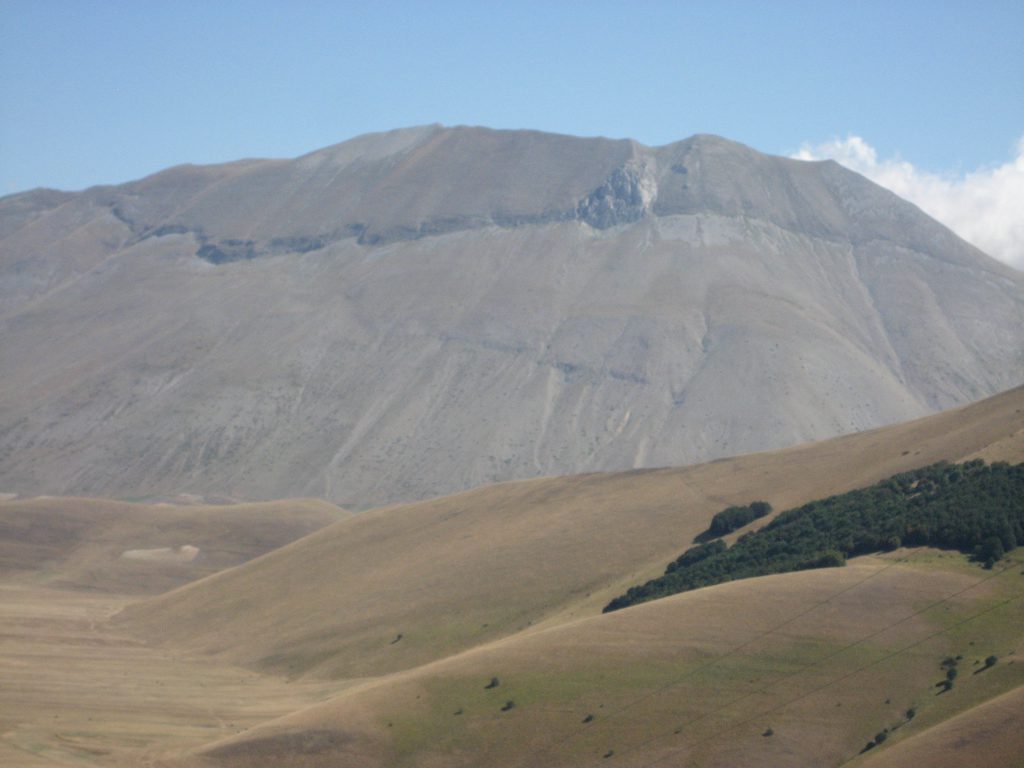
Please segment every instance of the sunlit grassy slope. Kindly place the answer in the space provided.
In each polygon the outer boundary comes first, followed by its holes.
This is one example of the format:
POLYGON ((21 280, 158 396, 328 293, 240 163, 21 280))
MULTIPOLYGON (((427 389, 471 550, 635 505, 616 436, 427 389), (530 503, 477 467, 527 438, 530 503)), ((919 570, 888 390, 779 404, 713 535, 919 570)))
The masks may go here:
MULTIPOLYGON (((885 558, 865 558, 843 569, 796 573, 725 584, 503 640, 372 684, 202 751, 193 763, 232 766, 499 766, 676 765, 769 766, 842 765, 885 729, 891 745, 972 706, 1024 684, 1024 668, 1015 652, 1024 637, 1020 602, 1024 589, 1019 557, 990 572, 969 565, 958 555, 903 550, 885 558), (952 691, 939 694, 943 658, 960 656, 961 675, 952 691), (982 672, 983 658, 999 654, 1000 662, 982 672)), ((978 744, 973 765, 1000 765, 986 759, 986 744, 978 744)))
POLYGON ((995 766, 1011 766, 1024 764, 1024 731, 1021 727, 1021 713, 1024 709, 1024 685, 914 735, 889 749, 873 751, 861 762, 851 763, 860 768, 896 768, 913 765, 934 768, 955 768, 959 766, 975 764, 982 759, 995 766))

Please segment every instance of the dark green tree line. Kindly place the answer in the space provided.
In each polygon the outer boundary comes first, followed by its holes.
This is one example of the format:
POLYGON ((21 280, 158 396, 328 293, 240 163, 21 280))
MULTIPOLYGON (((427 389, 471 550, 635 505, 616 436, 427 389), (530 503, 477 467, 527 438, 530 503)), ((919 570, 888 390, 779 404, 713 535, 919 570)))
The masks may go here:
POLYGON ((667 595, 742 578, 814 568, 843 565, 849 557, 895 549, 901 546, 928 546, 963 551, 989 567, 1024 540, 1024 465, 989 464, 979 460, 957 465, 941 463, 889 478, 871 487, 823 499, 782 513, 762 529, 742 535, 731 548, 719 540, 692 547, 667 567, 665 575, 629 590, 606 605, 606 612, 667 595))

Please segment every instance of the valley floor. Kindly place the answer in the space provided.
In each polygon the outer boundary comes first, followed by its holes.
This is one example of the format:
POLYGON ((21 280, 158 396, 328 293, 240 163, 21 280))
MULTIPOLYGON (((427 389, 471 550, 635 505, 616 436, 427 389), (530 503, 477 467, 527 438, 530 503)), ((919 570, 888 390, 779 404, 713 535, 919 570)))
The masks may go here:
POLYGON ((1024 558, 1019 551, 990 573, 952 553, 904 550, 885 557, 862 558, 841 569, 798 573, 727 584, 519 636, 354 688, 359 681, 287 680, 144 643, 111 626, 106 620, 134 598, 17 584, 0 585, 0 764, 14 768, 72 766, 469 765, 484 755, 487 765, 616 766, 695 765, 805 765, 815 755, 822 765, 895 765, 949 751, 971 755, 971 765, 1000 765, 1009 756, 1024 756, 1024 717, 1013 705, 1024 690, 1024 668, 1019 652, 1024 642, 1024 558), (946 656, 962 656, 956 688, 944 695, 935 690, 946 656), (859 750, 881 730, 888 729, 889 745, 858 757, 859 750), (277 748, 311 741, 327 742, 287 757, 277 748), (482 687, 491 671, 502 678, 496 693, 482 687), (1008 727, 986 730, 994 712, 1008 727), (998 654, 999 662, 986 670, 981 659, 998 654), (507 699, 517 705, 505 713, 497 706, 507 699))
POLYGON ((8 768, 74 765, 144 766, 156 755, 206 743, 314 703, 338 692, 344 686, 319 682, 287 682, 200 658, 187 658, 145 644, 111 628, 106 620, 133 598, 79 591, 62 591, 34 585, 0 585, 0 764, 8 768))

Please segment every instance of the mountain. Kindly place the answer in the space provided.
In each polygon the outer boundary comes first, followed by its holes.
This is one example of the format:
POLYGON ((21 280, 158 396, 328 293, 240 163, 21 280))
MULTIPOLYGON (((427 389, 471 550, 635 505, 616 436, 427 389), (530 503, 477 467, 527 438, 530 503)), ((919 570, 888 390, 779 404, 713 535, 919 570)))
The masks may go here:
POLYGON ((808 163, 768 156, 721 138, 702 135, 655 149, 626 140, 585 139, 532 132, 429 126, 361 137, 293 160, 245 160, 218 166, 173 168, 132 183, 71 193, 39 190, 0 200, 0 491, 140 497, 184 492, 258 498, 317 495, 353 507, 424 498, 504 479, 678 464, 785 446, 916 417, 1007 389, 1024 380, 1024 276, 990 259, 903 200, 832 162, 808 163))

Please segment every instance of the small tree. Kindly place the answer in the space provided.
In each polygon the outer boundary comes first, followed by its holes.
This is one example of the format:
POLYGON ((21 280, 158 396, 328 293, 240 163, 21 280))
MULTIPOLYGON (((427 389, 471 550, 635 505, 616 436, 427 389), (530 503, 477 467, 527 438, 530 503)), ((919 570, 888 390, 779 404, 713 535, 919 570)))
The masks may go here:
POLYGON ((977 555, 977 559, 985 563, 985 568, 990 569, 994 566, 994 563, 1001 559, 1005 553, 1003 544, 1000 538, 995 535, 984 540, 978 549, 977 555))

